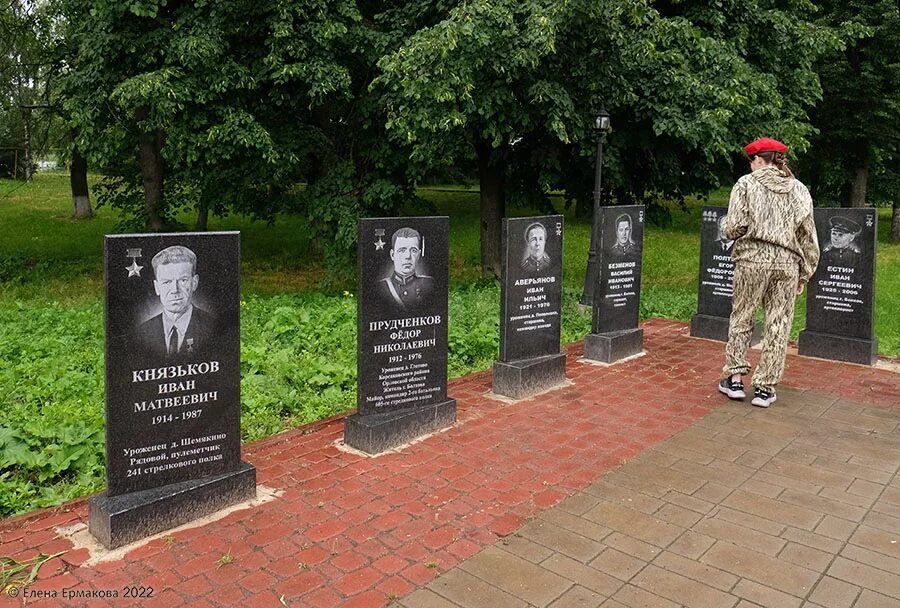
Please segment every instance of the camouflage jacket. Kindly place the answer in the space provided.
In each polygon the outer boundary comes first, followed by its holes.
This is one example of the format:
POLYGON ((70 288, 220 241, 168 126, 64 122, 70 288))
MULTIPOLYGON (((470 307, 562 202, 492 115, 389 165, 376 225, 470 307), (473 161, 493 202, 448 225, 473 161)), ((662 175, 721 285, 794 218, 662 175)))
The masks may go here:
POLYGON ((735 239, 732 257, 736 262, 745 262, 773 268, 798 268, 800 282, 807 282, 815 270, 818 263, 820 253, 813 215, 812 199, 806 187, 798 180, 783 173, 776 167, 768 165, 740 178, 733 188, 730 197, 728 214, 724 224, 724 232, 727 237, 735 239))

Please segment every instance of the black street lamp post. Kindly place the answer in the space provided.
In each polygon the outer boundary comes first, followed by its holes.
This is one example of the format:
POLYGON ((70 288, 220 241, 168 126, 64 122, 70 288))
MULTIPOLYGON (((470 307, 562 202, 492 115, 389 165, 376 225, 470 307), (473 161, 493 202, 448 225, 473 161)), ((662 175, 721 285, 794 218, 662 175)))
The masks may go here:
POLYGON ((599 232, 601 197, 603 153, 603 147, 607 134, 611 130, 610 116, 602 106, 596 113, 594 121, 593 130, 598 136, 595 170, 595 181, 593 195, 593 210, 591 236, 583 294, 580 301, 581 305, 592 306, 594 289, 599 273, 599 254, 598 250, 600 237, 599 232))

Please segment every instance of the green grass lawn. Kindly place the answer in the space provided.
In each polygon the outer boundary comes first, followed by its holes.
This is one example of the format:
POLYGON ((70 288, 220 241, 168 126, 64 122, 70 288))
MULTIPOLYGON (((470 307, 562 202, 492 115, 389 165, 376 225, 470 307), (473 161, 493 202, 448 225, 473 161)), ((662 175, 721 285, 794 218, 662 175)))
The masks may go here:
MULTIPOLYGON (((0 406, 0 517, 49 505, 102 488, 104 484, 103 423, 103 309, 102 258, 103 234, 116 232, 117 214, 105 207, 92 220, 73 221, 66 175, 40 173, 31 185, 0 180, 0 406)), ((210 229, 242 231, 242 437, 246 442, 355 407, 356 382, 355 303, 351 285, 331 284, 327 290, 319 289, 326 275, 318 260, 308 257, 307 226, 302 218, 282 217, 273 225, 232 217, 210 219, 210 229)), ((490 367, 499 350, 499 290, 498 282, 481 279, 479 264, 479 209, 477 193, 455 188, 432 188, 419 192, 442 214, 451 216, 449 362, 451 377, 490 367)), ((672 226, 646 228, 640 317, 659 316, 687 321, 695 311, 698 268, 700 204, 674 211, 672 226)), ((900 355, 900 246, 887 243, 889 217, 885 209, 881 214, 877 264, 876 329, 882 354, 900 355)), ((579 306, 590 235, 590 222, 566 212, 562 341, 580 340, 590 330, 590 313, 579 306)), ((800 299, 793 335, 803 328, 804 308, 800 299)), ((713 195, 710 203, 727 205, 727 191, 713 195)), ((531 215, 534 210, 511 208, 510 215, 531 215)))

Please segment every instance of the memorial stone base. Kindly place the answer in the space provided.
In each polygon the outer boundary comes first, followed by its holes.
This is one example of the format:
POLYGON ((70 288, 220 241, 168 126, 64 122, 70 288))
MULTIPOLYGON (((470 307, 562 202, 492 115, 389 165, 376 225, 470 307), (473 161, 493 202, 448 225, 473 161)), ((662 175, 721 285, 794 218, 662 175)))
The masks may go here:
MULTIPOLYGON (((695 337, 727 342, 728 340, 729 318, 698 314, 694 314, 691 319, 690 336, 695 337)), ((762 341, 762 327, 760 321, 755 321, 751 341, 751 345, 756 345, 762 341)))
POLYGON ((376 454, 408 442, 420 436, 452 425, 456 419, 456 401, 451 399, 428 406, 375 414, 361 415, 357 413, 345 418, 344 442, 351 447, 369 454, 376 454))
POLYGON ((105 493, 89 499, 89 530, 107 549, 114 549, 205 516, 228 506, 254 498, 256 494, 256 468, 242 461, 237 470, 228 473, 175 483, 155 488, 109 497, 105 493))
POLYGON ((803 330, 799 335, 798 354, 825 359, 870 365, 874 365, 877 360, 877 350, 878 342, 877 337, 869 340, 803 330))
POLYGON ((492 389, 495 394, 517 399, 523 399, 563 383, 565 379, 566 354, 560 353, 546 356, 507 362, 501 361, 494 361, 492 378, 493 382, 492 389))
POLYGON ((625 330, 595 334, 589 334, 585 337, 584 354, 586 359, 610 363, 641 353, 643 349, 643 328, 632 328, 625 330))

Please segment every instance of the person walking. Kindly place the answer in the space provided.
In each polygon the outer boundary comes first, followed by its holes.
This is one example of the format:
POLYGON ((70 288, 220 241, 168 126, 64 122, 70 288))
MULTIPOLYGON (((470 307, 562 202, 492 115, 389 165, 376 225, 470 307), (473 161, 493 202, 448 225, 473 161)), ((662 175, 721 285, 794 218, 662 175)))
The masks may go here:
POLYGON ((787 146, 774 139, 762 138, 749 143, 744 149, 750 162, 751 173, 740 178, 732 189, 724 232, 727 237, 735 240, 731 256, 735 264, 732 310, 722 378, 717 388, 731 399, 745 399, 742 377, 750 372, 750 364, 746 356, 751 339, 757 307, 762 304, 765 314, 765 333, 760 360, 752 378, 754 389, 753 406, 768 407, 776 400, 775 388, 784 372, 788 339, 793 317, 796 296, 800 295, 816 268, 820 254, 813 215, 813 203, 807 188, 793 175, 786 161, 787 146))

